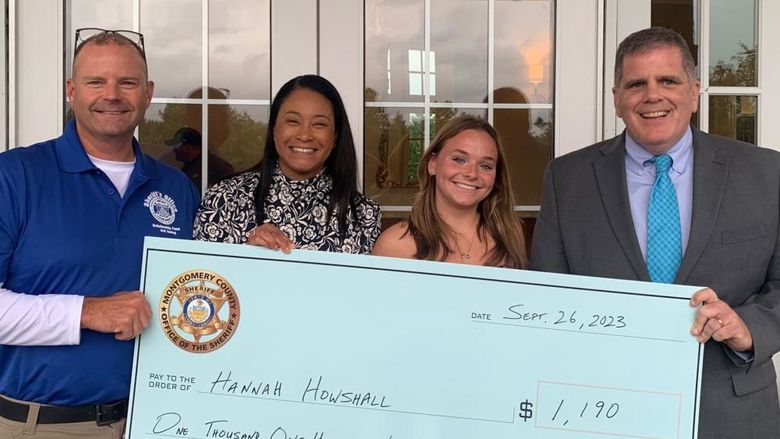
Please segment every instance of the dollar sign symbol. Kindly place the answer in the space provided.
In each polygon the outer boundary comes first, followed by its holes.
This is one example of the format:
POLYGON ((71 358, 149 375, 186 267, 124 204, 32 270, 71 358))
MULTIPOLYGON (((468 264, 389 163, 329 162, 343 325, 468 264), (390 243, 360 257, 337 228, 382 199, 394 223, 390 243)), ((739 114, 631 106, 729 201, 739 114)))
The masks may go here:
POLYGON ((532 410, 533 404, 527 399, 520 404, 520 410, 519 417, 523 419, 525 423, 534 415, 532 410))

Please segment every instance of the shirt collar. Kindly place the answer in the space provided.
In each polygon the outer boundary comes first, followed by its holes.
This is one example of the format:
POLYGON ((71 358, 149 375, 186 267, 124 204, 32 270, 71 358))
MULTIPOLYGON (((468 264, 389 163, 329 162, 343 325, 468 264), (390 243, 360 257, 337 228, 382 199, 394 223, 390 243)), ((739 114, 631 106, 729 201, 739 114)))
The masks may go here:
POLYGON ((274 177, 280 182, 285 185, 295 189, 300 189, 312 187, 312 188, 317 187, 326 186, 330 184, 331 179, 325 171, 325 166, 316 175, 308 179, 300 180, 292 180, 283 173, 277 162, 274 172, 274 177))
MULTIPOLYGON (((626 130, 625 135, 626 165, 626 171, 641 174, 648 173, 651 168, 653 156, 632 138, 626 130)), ((665 153, 673 159, 672 169, 677 173, 682 175, 688 169, 692 159, 693 147, 692 143, 693 139, 691 127, 689 126, 681 138, 665 153)))
MULTIPOLYGON (((66 126, 62 136, 56 140, 56 151, 61 168, 64 172, 77 173, 89 171, 96 168, 89 158, 77 133, 75 120, 70 120, 66 126)), ((159 171, 154 160, 147 156, 141 151, 139 143, 134 137, 132 141, 134 153, 136 158, 134 170, 133 172, 147 179, 159 179, 159 171)))

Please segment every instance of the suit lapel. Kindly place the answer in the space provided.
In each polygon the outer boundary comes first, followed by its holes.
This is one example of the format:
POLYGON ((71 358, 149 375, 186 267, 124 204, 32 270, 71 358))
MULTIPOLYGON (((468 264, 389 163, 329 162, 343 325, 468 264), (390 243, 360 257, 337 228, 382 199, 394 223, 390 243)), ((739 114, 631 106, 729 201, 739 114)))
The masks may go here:
POLYGON ((727 162, 718 155, 717 140, 705 134, 693 129, 694 164, 693 169, 693 202, 690 235, 680 269, 674 283, 685 284, 692 271, 707 245, 710 239, 722 202, 722 198, 727 179, 728 169, 727 162))
POLYGON ((610 225, 620 244, 625 255, 632 267, 638 280, 650 280, 637 240, 628 199, 627 187, 625 171, 625 148, 624 135, 615 138, 613 142, 607 143, 601 150, 603 157, 593 163, 594 169, 599 191, 610 225))

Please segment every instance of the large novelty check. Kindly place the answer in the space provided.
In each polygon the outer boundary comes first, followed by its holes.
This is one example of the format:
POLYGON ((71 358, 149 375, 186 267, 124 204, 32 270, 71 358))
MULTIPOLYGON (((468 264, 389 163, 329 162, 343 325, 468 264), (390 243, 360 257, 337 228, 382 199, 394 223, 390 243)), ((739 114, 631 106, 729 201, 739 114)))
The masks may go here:
POLYGON ((137 341, 126 437, 134 439, 155 437, 301 439, 518 438, 695 438, 703 350, 688 332, 694 313, 687 300, 697 288, 374 257, 300 251, 288 255, 248 246, 147 238, 141 287, 153 307, 153 322, 137 341))

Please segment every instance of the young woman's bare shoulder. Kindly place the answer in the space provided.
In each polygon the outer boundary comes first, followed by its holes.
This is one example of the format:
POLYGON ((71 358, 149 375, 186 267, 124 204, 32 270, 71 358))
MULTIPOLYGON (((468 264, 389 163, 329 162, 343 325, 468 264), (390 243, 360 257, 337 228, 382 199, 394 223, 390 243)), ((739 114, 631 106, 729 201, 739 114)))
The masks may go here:
POLYGON ((413 259, 416 252, 416 245, 412 236, 407 233, 408 227, 406 221, 400 221, 382 232, 373 248, 372 255, 385 256, 413 259))

